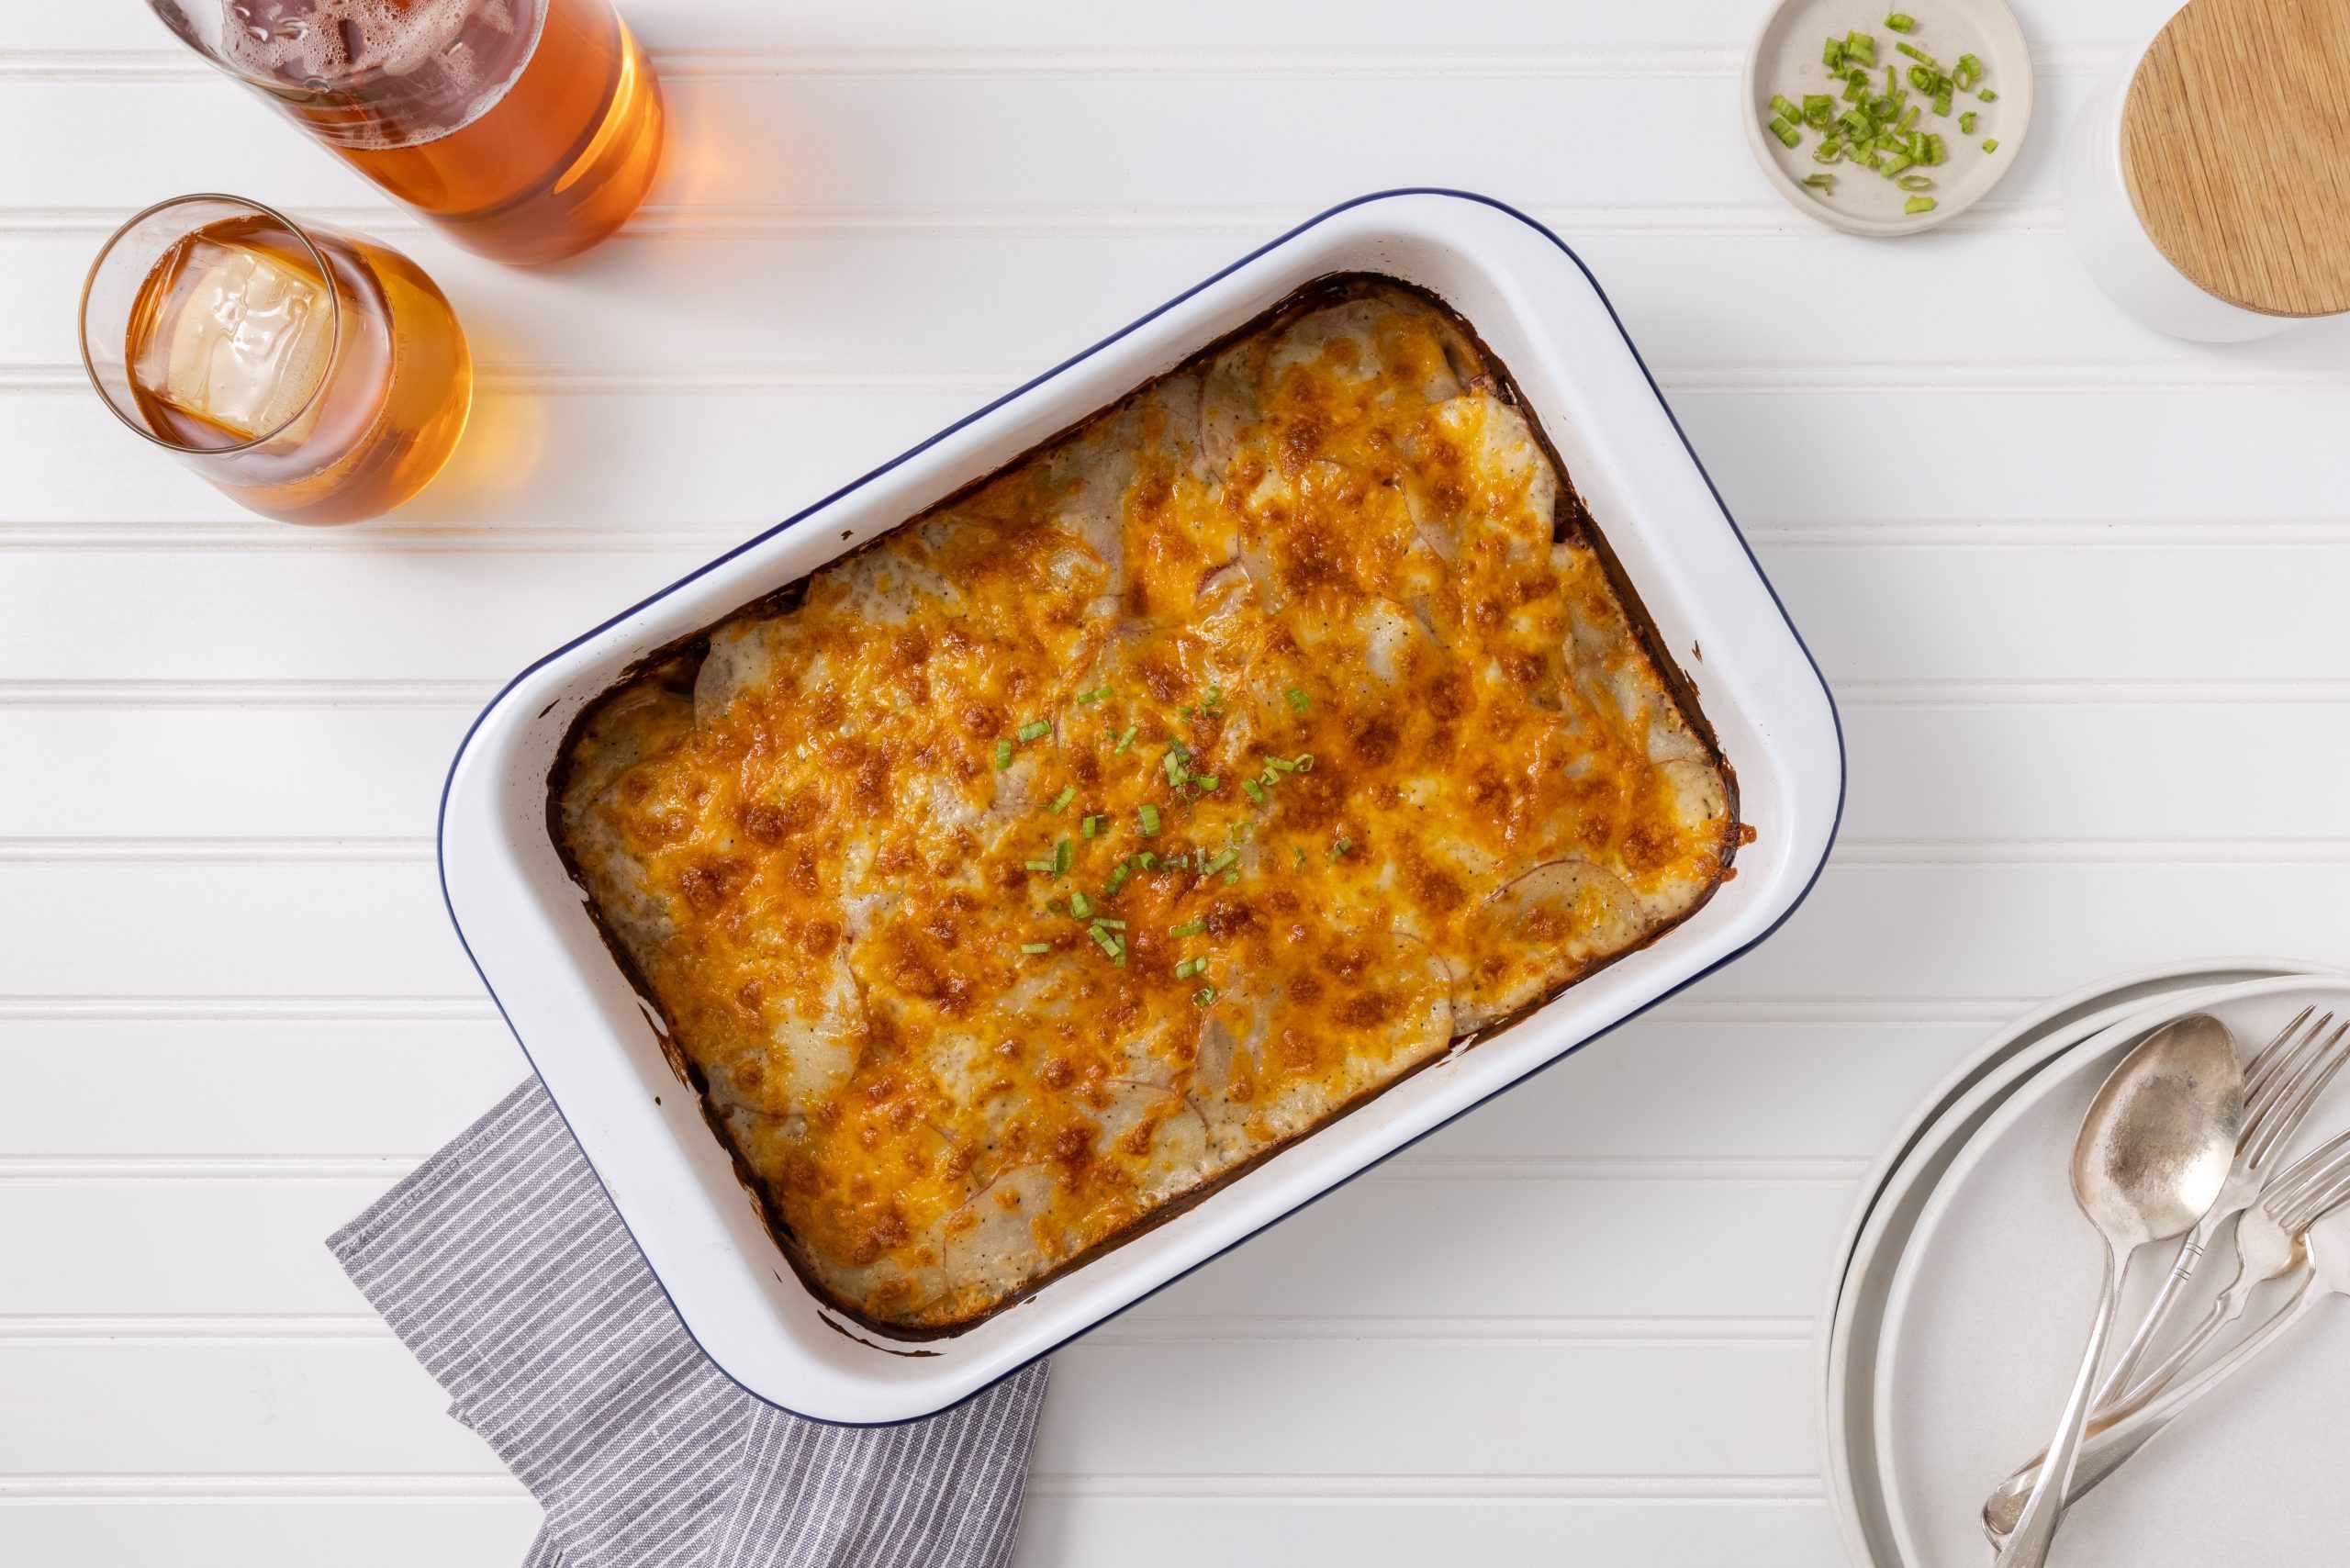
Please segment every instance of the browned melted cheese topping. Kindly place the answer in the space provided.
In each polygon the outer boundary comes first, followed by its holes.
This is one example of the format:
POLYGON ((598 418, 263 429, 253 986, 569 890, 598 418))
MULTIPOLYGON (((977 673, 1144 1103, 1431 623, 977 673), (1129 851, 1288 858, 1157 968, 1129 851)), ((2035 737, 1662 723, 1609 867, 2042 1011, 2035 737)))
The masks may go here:
POLYGON ((1556 467, 1467 340, 1440 310, 1398 288, 1361 285, 1167 376, 996 478, 813 577, 800 607, 727 622, 698 666, 654 672, 605 701, 576 734, 559 811, 566 851, 707 1085, 708 1102, 808 1273, 839 1302, 876 1323, 929 1329, 970 1321, 1142 1219, 1686 915, 1721 878, 1736 829, 1725 771, 1670 699, 1592 549, 1565 529, 1556 467))

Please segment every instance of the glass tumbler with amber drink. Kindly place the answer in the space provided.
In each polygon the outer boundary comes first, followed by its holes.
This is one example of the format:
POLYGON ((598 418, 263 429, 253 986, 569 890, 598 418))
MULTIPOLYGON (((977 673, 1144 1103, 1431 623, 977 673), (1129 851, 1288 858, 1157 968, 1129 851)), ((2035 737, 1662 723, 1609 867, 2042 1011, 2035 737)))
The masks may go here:
POLYGON ((137 214, 106 243, 84 285, 80 324, 84 357, 95 387, 131 430, 172 452, 242 506, 292 522, 339 523, 375 516, 408 500, 439 472, 465 428, 474 385, 467 342, 446 299, 427 275, 396 250, 322 224, 300 223, 260 204, 223 196, 187 196, 137 214))
POLYGON ((360 172, 476 252, 511 263, 551 262, 584 250, 615 230, 641 203, 656 170, 665 126, 659 88, 642 48, 607 0, 148 0, 173 32, 218 67, 256 90, 360 172))

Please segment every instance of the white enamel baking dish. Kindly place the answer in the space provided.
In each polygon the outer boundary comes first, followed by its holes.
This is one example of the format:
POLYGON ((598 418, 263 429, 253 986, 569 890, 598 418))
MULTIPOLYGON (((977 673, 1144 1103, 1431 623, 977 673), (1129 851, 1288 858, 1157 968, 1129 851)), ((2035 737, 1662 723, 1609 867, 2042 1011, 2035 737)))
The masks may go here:
POLYGON ((439 864, 460 937, 691 1334, 717 1364, 753 1394, 801 1415, 843 1423, 892 1423, 947 1407, 1064 1343, 1749 948, 1782 924, 1809 889, 1830 849, 1843 797, 1841 737, 1828 690, 1594 279, 1555 235, 1505 206, 1460 193, 1416 189, 1366 197, 1322 215, 1075 357, 532 666, 483 712, 453 761, 442 804, 439 864), (817 568, 1155 377, 1314 278, 1356 269, 1390 274, 1432 289, 1463 314, 1513 374, 1673 656, 1684 666, 1738 777, 1741 818, 1756 831, 1729 879, 1694 917, 1495 1036, 1456 1052, 1242 1175, 1168 1222, 1058 1278, 1028 1298, 952 1337, 908 1343, 880 1338, 821 1305, 779 1254, 722 1148, 658 1048, 654 1015, 610 957, 548 834, 546 781, 560 742, 579 711, 640 657, 817 568))

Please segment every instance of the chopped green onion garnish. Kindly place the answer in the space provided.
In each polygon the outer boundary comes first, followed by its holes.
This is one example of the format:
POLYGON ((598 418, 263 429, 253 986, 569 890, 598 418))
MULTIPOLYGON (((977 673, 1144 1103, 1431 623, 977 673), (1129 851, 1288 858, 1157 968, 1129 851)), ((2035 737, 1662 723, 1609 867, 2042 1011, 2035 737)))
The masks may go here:
POLYGON ((1242 788, 1255 802, 1261 803, 1267 799, 1264 787, 1259 780, 1252 778, 1243 778, 1242 788))
POLYGON ((1940 165, 1944 162, 1946 156, 1943 138, 1938 133, 1930 133, 1925 137, 1928 155, 1924 162, 1930 165, 1940 165))
POLYGON ((1936 92, 1942 79, 1936 71, 1927 65, 1913 65, 1908 68, 1908 80, 1918 90, 1930 95, 1936 92))
POLYGON ((1057 796, 1047 808, 1050 812, 1058 813, 1065 809, 1075 798, 1076 790, 1074 786, 1068 786, 1057 796))
POLYGON ((1023 862, 1028 870, 1048 873, 1053 873, 1055 864, 1052 859, 1028 859, 1023 862))
POLYGON ((1291 760, 1275 756, 1264 758, 1266 766, 1269 769, 1280 772, 1296 771, 1297 764, 1291 760))
POLYGON ((1180 961, 1173 969, 1173 978, 1180 980, 1188 979, 1203 971, 1207 966, 1207 958, 1195 957, 1180 961))
POLYGON ((1792 122, 1801 122, 1804 118, 1804 110, 1783 94, 1774 94, 1770 100, 1769 106, 1780 118, 1792 122))
MULTIPOLYGON (((1959 90, 1966 90, 1975 85, 1983 77, 1984 68, 1978 57, 1970 52, 1962 54, 1956 62, 1952 73, 1953 84, 1959 90)), ((1986 100, 1992 95, 1986 92, 1983 95, 1986 100)))
POLYGON ((994 763, 997 770, 1007 770, 1013 762, 1013 744, 1008 740, 1000 738, 994 744, 994 763))
POLYGON ((1035 955, 1047 953, 1052 950, 1052 945, 1048 943, 1029 943, 1021 945, 1021 950, 1024 954, 1035 955))
POLYGON ((1178 937, 1187 937, 1203 934, 1205 930, 1204 919, 1195 919, 1169 927, 1169 935, 1178 937))
POLYGON ((1024 743, 1040 738, 1049 734, 1052 727, 1050 721, 1038 720, 1024 725, 1016 732, 1018 739, 1024 743))
POLYGON ((1144 851, 1133 858, 1139 863, 1140 868, 1145 871, 1154 871, 1158 868, 1158 857, 1155 852, 1144 851))
POLYGON ((1785 119, 1774 118, 1767 129, 1787 148, 1794 149, 1799 146, 1801 139, 1800 132, 1785 119))
POLYGON ((1935 74, 1940 74, 1940 67, 1934 58, 1905 40, 1897 40, 1896 46, 1897 50, 1927 67, 1935 74))
POLYGON ((1910 133, 1919 115, 1919 109, 1915 106, 1911 106, 1902 116, 1895 128, 1896 134, 1906 135, 1910 133))
POLYGON ((1962 134, 1974 135, 1977 118, 1976 112, 1967 111, 1960 114, 1958 118, 1962 134))
POLYGON ((1114 958, 1120 955, 1121 946, 1116 938, 1109 932, 1097 926, 1089 929, 1091 936, 1104 951, 1114 958))
POLYGON ((1162 767, 1171 787, 1180 787, 1183 782, 1185 775, 1182 757, 1171 748, 1162 757, 1162 767))
POLYGON ((1986 103, 1996 102, 1998 98, 1997 93, 1990 88, 1986 87, 1980 90, 1977 94, 1979 101, 1986 103))
POLYGON ((1933 210, 1937 204, 1933 197, 1926 196, 1918 196, 1911 197, 1905 202, 1904 208, 1905 215, 1918 215, 1933 210))
POLYGON ((1842 39, 1830 38, 1825 41, 1821 62, 1830 73, 1838 73, 1843 65, 1845 50, 1842 39))
POLYGON ((1113 695, 1113 689, 1105 684, 1090 691, 1079 694, 1077 700, 1080 704, 1091 705, 1113 695))
POLYGON ((1307 693, 1297 688, 1289 688, 1285 693, 1285 699, 1293 711, 1300 712, 1307 711, 1311 706, 1311 700, 1307 693))
POLYGON ((1193 999, 1194 1004, 1203 1008, 1212 1004, 1217 994, 1216 989, 1212 986, 1203 988, 1195 993, 1193 999))
POLYGON ((1824 130, 1832 121, 1835 112, 1835 99, 1829 95, 1807 94, 1802 100, 1804 122, 1815 129, 1824 130))
POLYGON ((1889 15, 1886 17, 1884 25, 1893 31, 1907 33, 1912 30, 1916 25, 1914 17, 1908 14, 1897 12, 1889 15))
POLYGON ((1107 819, 1098 814, 1085 816, 1081 822, 1081 834, 1083 837, 1091 838, 1100 834, 1107 819))
POLYGON ((1914 161, 1906 153, 1899 153, 1877 165, 1887 178, 1893 178, 1902 171, 1909 168, 1914 161))
POLYGON ((1113 753, 1122 754, 1127 750, 1138 732, 1138 726, 1129 726, 1119 737, 1113 748, 1113 753))
POLYGON ((1211 775, 1194 775, 1192 781, 1203 791, 1213 791, 1220 787, 1220 776, 1211 775))
POLYGON ((1093 912, 1093 901, 1080 891, 1069 895, 1069 912, 1081 921, 1093 912))
POLYGON ((1844 51, 1847 59, 1867 66, 1874 65, 1874 39, 1873 36, 1856 31, 1848 32, 1844 43, 1844 51))
POLYGON ((1986 138, 1982 144, 1982 151, 1988 154, 1996 151, 1999 144, 1996 138, 1986 138))
POLYGON ((1351 838, 1340 837, 1331 847, 1328 852, 1328 858, 1334 861, 1347 853, 1352 846, 1351 838))
POLYGON ((1092 925, 1121 931, 1127 929, 1127 922, 1103 917, 1096 917, 1092 922, 1092 925))
POLYGON ((1238 849, 1226 848, 1209 859, 1202 868, 1202 875, 1213 875, 1233 864, 1238 857, 1238 849))
POLYGON ((1057 876, 1064 876, 1068 874, 1073 860, 1073 846, 1071 841, 1065 838, 1056 842, 1052 869, 1057 876))
POLYGON ((1806 186, 1823 191, 1832 190, 1834 183, 1834 176, 1824 174, 1815 174, 1804 177, 1802 182, 1806 186))
POLYGON ((1951 113, 1952 102, 1952 95, 1948 80, 1944 79, 1942 89, 1935 95, 1933 100, 1934 109, 1937 115, 1946 117, 1951 113))
POLYGON ((1312 771, 1315 760, 1312 754, 1301 754, 1295 760, 1296 770, 1302 773, 1312 771))
POLYGON ((1900 176, 1896 183, 1905 191, 1916 192, 1933 189, 1934 182, 1930 177, 1922 174, 1908 174, 1900 176))
POLYGON ((1131 875, 1134 868, 1132 861, 1123 861, 1114 867, 1104 890, 1103 898, 1114 897, 1131 875))
POLYGON ((1214 707, 1222 701, 1225 694, 1222 688, 1217 685, 1210 685, 1203 693, 1204 705, 1214 707))

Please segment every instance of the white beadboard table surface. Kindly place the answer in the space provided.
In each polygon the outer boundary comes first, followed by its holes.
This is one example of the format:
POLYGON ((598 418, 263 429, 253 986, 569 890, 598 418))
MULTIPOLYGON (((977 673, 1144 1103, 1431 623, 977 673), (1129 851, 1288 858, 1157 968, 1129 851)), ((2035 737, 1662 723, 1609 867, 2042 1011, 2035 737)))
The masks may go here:
POLYGON ((509 271, 455 251, 174 45, 136 0, 0 5, 0 1563, 489 1568, 519 1562, 537 1511, 341 1278, 320 1239, 526 1071, 448 928, 430 842, 442 770, 478 705, 528 660, 1333 202, 1406 183, 1476 188, 1555 226, 1605 285, 1838 693, 1851 753, 1850 801, 1833 863, 1798 918, 1759 952, 1059 1355, 1018 1556, 1024 1567, 1470 1562, 1822 1567, 1839 1558, 1813 1427, 1814 1322, 1832 1238, 1882 1138, 1958 1056, 2032 1002, 2119 969, 2206 954, 2350 957, 2342 790, 2350 758, 2350 322, 2221 352, 2158 338, 2110 308, 2073 259, 2058 202, 2057 155, 2076 105, 2161 0, 2027 0, 2041 96, 2032 138, 1995 197, 1932 236, 1887 243, 1837 237, 1779 203, 1743 146, 1736 72, 1762 0, 1194 1, 1176 11, 1087 0, 630 0, 675 117, 664 182, 621 238, 554 271, 509 271), (443 283, 482 364, 477 423, 445 478, 394 520, 318 532, 251 519, 122 431, 75 363, 72 304, 100 239, 139 205, 196 189, 228 189, 386 235, 443 283))

